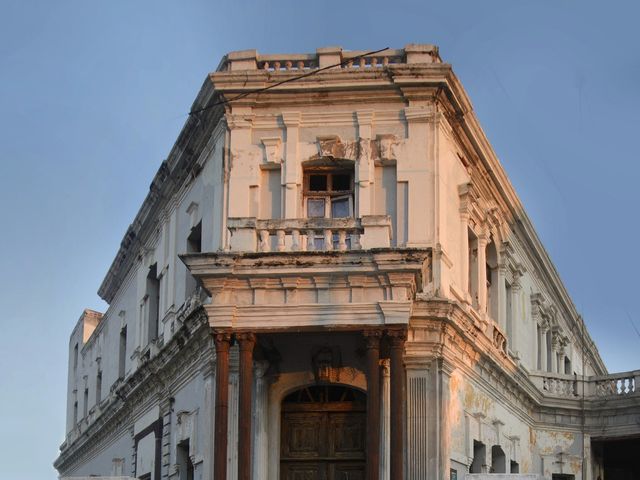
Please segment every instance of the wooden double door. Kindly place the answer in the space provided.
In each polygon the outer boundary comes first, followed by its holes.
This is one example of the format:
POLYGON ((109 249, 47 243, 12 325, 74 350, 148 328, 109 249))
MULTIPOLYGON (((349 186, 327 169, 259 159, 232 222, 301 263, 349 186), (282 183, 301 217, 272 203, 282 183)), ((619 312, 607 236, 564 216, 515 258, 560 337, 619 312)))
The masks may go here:
POLYGON ((357 390, 342 386, 311 386, 294 392, 285 398, 282 407, 280 475, 281 480, 365 480, 366 435, 366 396, 357 390))

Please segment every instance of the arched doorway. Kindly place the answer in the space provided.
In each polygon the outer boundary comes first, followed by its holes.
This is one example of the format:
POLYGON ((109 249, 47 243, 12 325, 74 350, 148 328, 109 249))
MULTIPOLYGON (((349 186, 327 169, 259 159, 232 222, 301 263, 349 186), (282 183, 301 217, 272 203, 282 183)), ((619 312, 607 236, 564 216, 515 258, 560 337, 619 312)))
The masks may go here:
POLYGON ((349 387, 336 385, 322 385, 320 386, 308 386, 291 393, 283 399, 281 420, 280 479, 285 480, 303 479, 308 480, 339 480, 345 478, 352 480, 364 479, 365 473, 366 439, 366 396, 363 392, 349 387))

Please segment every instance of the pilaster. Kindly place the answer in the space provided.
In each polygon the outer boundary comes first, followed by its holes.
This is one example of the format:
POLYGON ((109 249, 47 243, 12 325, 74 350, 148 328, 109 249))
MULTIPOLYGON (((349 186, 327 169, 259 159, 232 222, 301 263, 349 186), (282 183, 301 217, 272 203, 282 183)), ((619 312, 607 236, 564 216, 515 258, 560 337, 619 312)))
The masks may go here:
POLYGON ((252 437, 252 408, 253 378, 253 353, 256 341, 256 336, 252 333, 244 332, 236 335, 239 345, 239 389, 238 412, 237 420, 238 422, 238 480, 251 480, 251 475, 252 459, 251 455, 252 437))
POLYGON ((238 421, 232 421, 238 418, 239 410, 238 400, 239 394, 239 357, 238 346, 236 345, 230 349, 229 356, 229 386, 228 399, 229 405, 228 412, 228 418, 233 419, 228 424, 227 434, 229 447, 227 453, 227 480, 238 480, 238 421))
POLYGON ((408 188, 406 217, 407 233, 406 245, 416 247, 427 246, 435 242, 436 211, 438 207, 438 201, 435 190, 435 161, 434 148, 435 138, 434 129, 435 107, 432 102, 425 105, 411 106, 404 109, 407 126, 408 136, 406 158, 397 164, 397 182, 405 182, 408 188), (423 205, 429 206, 426 210, 423 205))
POLYGON ((470 266, 469 261, 469 222, 471 214, 472 203, 475 201, 475 193, 471 183, 463 184, 458 187, 458 192, 460 200, 460 206, 459 210, 460 216, 460 249, 459 253, 461 262, 459 275, 461 292, 464 296, 466 302, 471 303, 471 289, 469 283, 469 270, 470 266))
POLYGON ((173 403, 170 399, 161 403, 160 408, 163 424, 162 428, 161 451, 161 478, 165 479, 169 478, 171 462, 171 437, 172 433, 171 429, 172 423, 172 405, 173 403))
POLYGON ((214 449, 213 447, 214 463, 213 479, 227 479, 227 453, 229 441, 228 423, 229 397, 229 354, 231 337, 230 333, 223 331, 219 331, 214 334, 216 353, 216 388, 214 449))
POLYGON ((256 362, 254 366, 254 385, 252 434, 253 438, 253 465, 252 480, 267 480, 268 466, 269 462, 268 453, 268 384, 267 380, 264 376, 268 368, 268 364, 265 360, 264 362, 256 362))
POLYGON ((381 451, 380 460, 380 476, 381 480, 390 480, 390 473, 389 469, 390 459, 390 440, 389 436, 390 428, 390 362, 387 358, 380 361, 381 371, 380 369, 381 380, 381 420, 380 451, 381 451))
POLYGON ((520 281, 521 275, 519 272, 513 272, 513 280, 511 284, 511 293, 512 297, 511 302, 511 338, 508 339, 508 343, 513 353, 518 355, 519 349, 519 326, 524 317, 522 310, 522 304, 521 299, 522 289, 520 281))
POLYGON ((372 208, 373 194, 371 186, 374 173, 371 158, 371 140, 373 137, 373 131, 374 111, 356 111, 358 123, 358 161, 356 169, 357 195, 357 207, 356 212, 359 217, 372 214, 372 208))
POLYGON ((381 331, 377 329, 371 329, 363 332, 366 341, 367 365, 367 411, 366 478, 369 480, 379 480, 380 442, 380 394, 379 385, 380 375, 379 368, 381 331))
POLYGON ((506 293, 507 295, 506 286, 506 273, 507 267, 504 261, 504 255, 500 255, 497 271, 497 279, 498 285, 496 290, 497 294, 498 318, 496 320, 503 331, 507 332, 507 308, 506 293))
POLYGON ((406 415, 407 421, 407 475, 411 478, 431 478, 432 470, 435 465, 433 461, 432 451, 435 446, 433 442, 434 434, 431 430, 437 422, 433 422, 438 416, 437 408, 433 400, 432 381, 430 377, 429 362, 418 359, 407 358, 406 372, 407 378, 407 411, 406 415))
POLYGON ((247 155, 247 149, 252 147, 252 135, 253 116, 250 108, 234 107, 234 114, 227 114, 226 118, 230 136, 230 145, 229 149, 231 166, 229 174, 228 197, 228 217, 249 217, 251 213, 248 199, 250 186, 257 183, 256 174, 259 170, 255 156, 247 155))
POLYGON ((486 268, 487 264, 486 259, 486 249, 488 242, 488 235, 486 231, 483 231, 478 237, 477 243, 478 247, 477 263, 478 293, 478 307, 479 313, 483 316, 485 316, 487 312, 487 281, 486 268))
POLYGON ((284 186, 283 207, 282 209, 283 213, 282 218, 298 218, 298 190, 300 171, 298 152, 299 148, 298 144, 299 140, 300 112, 282 112, 282 118, 286 128, 286 143, 284 165, 282 172, 282 185, 284 186))
POLYGON ((547 337, 548 328, 546 325, 542 325, 540 329, 539 341, 540 349, 540 371, 547 371, 548 350, 547 337))
POLYGON ((560 345, 560 339, 557 332, 552 332, 551 351, 551 369, 550 371, 554 373, 558 373, 558 356, 560 345))

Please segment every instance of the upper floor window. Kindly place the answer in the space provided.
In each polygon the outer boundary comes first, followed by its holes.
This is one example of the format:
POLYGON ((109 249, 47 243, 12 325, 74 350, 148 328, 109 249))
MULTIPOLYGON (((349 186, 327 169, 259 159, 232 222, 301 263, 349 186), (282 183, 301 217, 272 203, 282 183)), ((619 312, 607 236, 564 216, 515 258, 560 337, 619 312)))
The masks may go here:
POLYGON ((126 359, 127 335, 127 327, 126 325, 120 330, 119 347, 118 375, 118 378, 122 379, 125 375, 126 359))
POLYGON ((339 218, 354 217, 354 193, 353 168, 319 167, 304 171, 304 210, 307 218, 339 218))
POLYGON ((73 365, 74 373, 77 369, 78 363, 78 344, 76 343, 74 347, 73 354, 73 365))
POLYGON ((146 288, 144 300, 144 305, 146 310, 147 332, 147 342, 151 342, 157 338, 158 336, 160 317, 160 280, 158 277, 157 264, 153 264, 149 269, 146 281, 146 288))
MULTIPOLYGON (((202 252, 202 231, 201 222, 200 222, 192 228, 187 238, 186 251, 188 253, 197 253, 202 252)), ((197 284, 195 277, 194 278, 187 269, 185 283, 185 298, 187 298, 196 290, 197 284)))

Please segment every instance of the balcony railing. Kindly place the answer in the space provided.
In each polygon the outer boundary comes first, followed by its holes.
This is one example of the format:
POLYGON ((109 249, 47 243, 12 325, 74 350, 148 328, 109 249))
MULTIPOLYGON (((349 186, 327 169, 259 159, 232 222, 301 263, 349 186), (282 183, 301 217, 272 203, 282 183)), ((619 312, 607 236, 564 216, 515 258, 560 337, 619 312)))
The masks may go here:
POLYGON ((326 218, 308 219, 280 219, 258 220, 252 217, 228 218, 227 226, 231 234, 230 243, 230 251, 261 252, 343 251, 376 248, 391 247, 391 222, 389 216, 379 215, 372 215, 359 218, 344 218, 330 219, 326 218))
POLYGON ((591 399, 607 397, 619 398, 629 396, 640 395, 640 370, 616 373, 602 376, 590 376, 583 379, 581 375, 569 375, 544 372, 535 372, 531 374, 530 378, 538 388, 548 395, 570 398, 574 398, 583 395, 591 399))
POLYGON ((636 395, 640 394, 640 370, 618 373, 603 376, 593 377, 593 390, 596 396, 600 397, 636 395))

